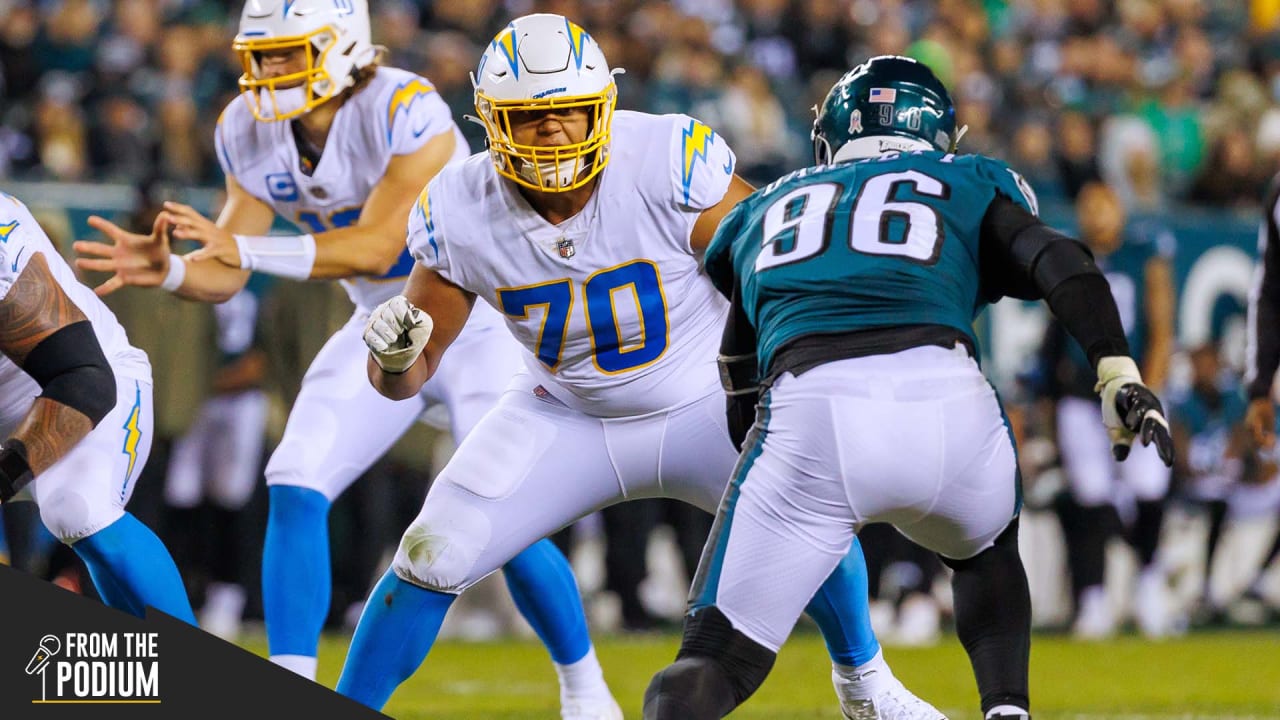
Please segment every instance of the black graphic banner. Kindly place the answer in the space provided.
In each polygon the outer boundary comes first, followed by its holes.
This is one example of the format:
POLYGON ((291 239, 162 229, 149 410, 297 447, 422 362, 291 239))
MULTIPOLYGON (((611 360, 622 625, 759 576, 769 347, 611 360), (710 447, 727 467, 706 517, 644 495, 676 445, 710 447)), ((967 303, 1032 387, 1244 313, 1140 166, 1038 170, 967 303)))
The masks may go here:
POLYGON ((371 719, 387 717, 306 680, 247 651, 153 609, 144 620, 67 591, 7 566, 0 565, 0 603, 4 616, 0 642, 0 718, 44 720, 130 718, 214 718, 221 720, 291 717, 371 719))

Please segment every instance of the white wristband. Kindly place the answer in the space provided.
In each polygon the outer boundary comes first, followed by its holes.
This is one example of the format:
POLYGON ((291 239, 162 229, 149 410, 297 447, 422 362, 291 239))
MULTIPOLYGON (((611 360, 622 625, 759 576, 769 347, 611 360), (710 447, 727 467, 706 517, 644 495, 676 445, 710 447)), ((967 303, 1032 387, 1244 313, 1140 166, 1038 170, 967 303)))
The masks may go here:
POLYGON ((240 256, 241 268, 289 278, 303 280, 310 278, 316 255, 316 244, 313 236, 308 234, 296 236, 256 236, 234 235, 240 256))
POLYGON ((159 286, 165 290, 171 292, 177 291, 181 286, 185 278, 186 270, 186 263, 182 256, 175 254, 169 254, 169 267, 166 275, 159 286))

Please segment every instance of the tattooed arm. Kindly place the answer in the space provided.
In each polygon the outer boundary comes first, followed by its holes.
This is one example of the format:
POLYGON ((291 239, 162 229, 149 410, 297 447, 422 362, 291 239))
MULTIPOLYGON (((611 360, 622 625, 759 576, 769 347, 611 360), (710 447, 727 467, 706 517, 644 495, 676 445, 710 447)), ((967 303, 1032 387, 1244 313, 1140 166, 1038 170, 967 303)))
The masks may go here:
POLYGON ((42 253, 33 255, 0 304, 0 351, 36 380, 43 389, 11 436, 0 443, 0 476, 2 500, 68 453, 115 405, 115 378, 88 320, 55 280, 42 253), (25 476, 15 456, 27 466, 25 476))

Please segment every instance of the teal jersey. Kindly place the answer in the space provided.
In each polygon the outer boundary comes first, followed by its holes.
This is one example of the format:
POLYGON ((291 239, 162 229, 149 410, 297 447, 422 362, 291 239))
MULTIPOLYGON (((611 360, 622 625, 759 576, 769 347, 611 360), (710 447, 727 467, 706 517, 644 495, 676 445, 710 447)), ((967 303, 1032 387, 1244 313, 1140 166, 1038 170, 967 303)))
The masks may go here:
POLYGON ((920 151, 800 170, 780 179, 741 202, 721 224, 706 253, 705 266, 710 278, 727 297, 738 282, 743 309, 757 336, 758 361, 762 370, 769 368, 777 349, 802 336, 917 325, 939 325, 953 328, 977 345, 972 326, 975 315, 1001 294, 983 284, 980 251, 983 220, 990 203, 1001 193, 1035 214, 1035 196, 1020 175, 1001 162, 981 156, 958 156, 935 151, 920 151))
POLYGON ((1233 378, 1224 377, 1208 396, 1200 389, 1192 387, 1184 395, 1171 397, 1171 420, 1185 429, 1189 438, 1189 445, 1186 452, 1191 471, 1198 476, 1218 471, 1230 445, 1232 432, 1244 419, 1247 407, 1243 392, 1233 378))

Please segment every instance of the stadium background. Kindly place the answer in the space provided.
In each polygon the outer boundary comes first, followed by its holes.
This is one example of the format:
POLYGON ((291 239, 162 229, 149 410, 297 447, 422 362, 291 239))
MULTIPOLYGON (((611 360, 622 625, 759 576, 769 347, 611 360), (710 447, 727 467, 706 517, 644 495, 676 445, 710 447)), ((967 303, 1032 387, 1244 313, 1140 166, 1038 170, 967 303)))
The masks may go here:
MULTIPOLYGON (((1187 381, 1186 351, 1205 342, 1216 343, 1234 373, 1243 367, 1243 318, 1265 188, 1280 166, 1280 0, 728 0, 618 1, 372 0, 374 39, 388 48, 386 62, 430 77, 457 117, 472 112, 469 73, 491 35, 515 14, 546 10, 572 17, 597 38, 612 66, 628 70, 619 79, 619 108, 694 114, 725 135, 739 156, 739 172, 757 185, 808 162, 810 109, 844 70, 871 54, 903 53, 927 62, 953 90, 960 122, 969 126, 961 150, 1001 157, 1027 177, 1050 224, 1074 231, 1073 199, 1083 183, 1100 178, 1117 190, 1133 220, 1155 219, 1175 233, 1178 350, 1171 392, 1187 381)), ((240 65, 229 49, 240 7, 234 2, 163 0, 0 0, 0 172, 5 190, 26 201, 59 244, 92 237, 84 218, 98 212, 141 229, 161 199, 179 199, 214 214, 222 197, 212 138, 219 111, 235 94, 240 65)), ((109 299, 136 343, 149 353, 156 371, 157 439, 133 508, 168 539, 200 605, 206 576, 183 558, 192 540, 169 538, 162 494, 169 445, 189 428, 195 409, 211 392, 217 359, 213 309, 153 292, 123 291, 109 299)), ((1005 301, 979 320, 986 366, 1014 413, 1028 417, 1028 509, 1024 544, 1040 628, 1061 629, 1071 618, 1058 528, 1051 507, 1060 489, 1028 389, 1021 383, 1042 333, 1044 314, 1038 305, 1005 301)), ((340 646, 360 600, 416 508, 430 473, 448 456, 448 439, 423 426, 413 432, 334 508, 335 598, 331 627, 340 646)), ((268 286, 258 322, 271 412, 266 431, 269 453, 308 361, 351 309, 337 285, 279 282, 268 286)), ((1280 594, 1275 571, 1262 597, 1242 597, 1274 531, 1280 500, 1273 497, 1231 523, 1214 590, 1232 603, 1227 622, 1280 640, 1274 624, 1280 594)), ((1162 550, 1171 566, 1176 596, 1190 619, 1203 585, 1204 515, 1180 497, 1176 481, 1162 550)), ((658 530, 651 545, 644 599, 655 615, 678 615, 684 579, 670 531, 658 530)), ((573 554, 598 632, 622 629, 615 600, 602 591, 599 525, 585 524, 573 554)), ((241 536, 252 624, 264 501, 258 493, 248 508, 241 536)), ((495 605, 503 622, 455 623, 454 634, 480 637, 522 626, 509 618, 501 590, 477 593, 474 618, 495 605)), ((1123 576, 1133 562, 1117 547, 1111 557, 1115 603, 1126 603, 1123 576)), ((483 147, 481 127, 460 122, 474 150, 483 147)), ((1280 686, 1280 657, 1272 655, 1275 683, 1280 686)))

